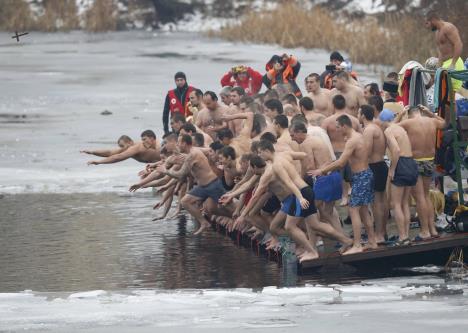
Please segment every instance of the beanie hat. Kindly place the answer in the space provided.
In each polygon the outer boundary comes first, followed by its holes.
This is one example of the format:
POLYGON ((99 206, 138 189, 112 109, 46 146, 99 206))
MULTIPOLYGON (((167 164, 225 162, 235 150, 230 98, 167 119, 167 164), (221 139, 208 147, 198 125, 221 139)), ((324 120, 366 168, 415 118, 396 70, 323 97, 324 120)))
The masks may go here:
POLYGON ((175 80, 181 78, 185 80, 186 80, 186 76, 182 71, 181 73, 180 71, 176 73, 174 78, 175 80))

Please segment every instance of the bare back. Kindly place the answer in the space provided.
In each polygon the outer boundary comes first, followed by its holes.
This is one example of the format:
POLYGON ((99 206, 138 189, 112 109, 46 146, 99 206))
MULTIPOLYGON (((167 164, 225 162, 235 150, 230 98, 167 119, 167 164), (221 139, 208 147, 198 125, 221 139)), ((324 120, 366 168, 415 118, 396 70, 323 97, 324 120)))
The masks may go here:
POLYGON ((329 149, 327 145, 320 137, 315 136, 311 136, 306 138, 299 146, 302 152, 306 153, 306 158, 302 162, 302 169, 304 174, 308 171, 321 168, 321 167, 330 163, 333 161, 331 157, 329 149))
MULTIPOLYGON (((344 112, 340 112, 333 115, 325 119, 322 123, 322 127, 327 133, 329 137, 334 150, 334 152, 343 152, 345 145, 345 138, 342 132, 338 131, 336 127, 336 119, 340 116, 344 114, 344 112)), ((351 120, 354 130, 359 131, 359 123, 358 119, 352 116, 348 115, 351 120)))
POLYGON ((374 123, 369 123, 364 129, 363 134, 366 144, 368 144, 369 156, 369 163, 374 163, 378 162, 383 161, 385 153, 386 147, 386 141, 384 133, 378 125, 374 123))
MULTIPOLYGON (((400 157, 413 157, 412 148, 411 143, 408 136, 406 132, 402 127, 397 124, 391 124, 385 131, 385 135, 391 149, 392 142, 398 146, 399 152, 400 157)), ((392 149, 389 150, 392 151, 392 149)))
POLYGON ((437 127, 434 119, 426 117, 420 116, 416 116, 418 117, 408 119, 401 122, 400 125, 402 127, 406 130, 411 144, 413 156, 415 159, 424 158, 429 158, 434 157, 435 153, 435 148, 437 127))

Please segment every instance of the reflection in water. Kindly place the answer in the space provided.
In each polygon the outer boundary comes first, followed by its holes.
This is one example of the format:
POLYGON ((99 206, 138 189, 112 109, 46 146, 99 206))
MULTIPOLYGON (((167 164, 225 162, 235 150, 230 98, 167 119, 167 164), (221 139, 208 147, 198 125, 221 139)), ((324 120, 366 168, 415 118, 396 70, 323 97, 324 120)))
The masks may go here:
POLYGON ((131 196, 124 196, 108 193, 104 194, 37 194, 5 195, 0 201, 0 266, 2 270, 0 277, 0 292, 30 289, 37 291, 67 291, 101 289, 112 290, 131 288, 224 288, 245 287, 252 288, 279 284, 280 270, 276 263, 269 262, 266 258, 256 256, 247 249, 236 247, 231 240, 215 232, 208 232, 201 237, 192 236, 192 223, 183 216, 176 220, 152 222, 151 202, 155 200, 148 193, 131 196))

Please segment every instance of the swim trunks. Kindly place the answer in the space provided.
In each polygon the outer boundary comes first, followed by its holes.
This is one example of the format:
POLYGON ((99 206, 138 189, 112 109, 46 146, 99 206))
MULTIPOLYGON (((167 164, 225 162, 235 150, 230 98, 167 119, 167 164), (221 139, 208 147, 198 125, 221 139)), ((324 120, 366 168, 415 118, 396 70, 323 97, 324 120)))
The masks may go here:
POLYGON ((373 173, 374 177, 374 191, 377 192, 384 192, 386 188, 386 186, 388 175, 388 168, 387 164, 383 161, 378 162, 374 163, 369 163, 369 166, 373 173))
POLYGON ((394 176, 391 182, 393 185, 401 187, 408 186, 412 186, 416 185, 418 177, 418 167, 414 159, 409 157, 400 157, 397 163, 394 176))
POLYGON ((235 184, 234 182, 232 185, 228 185, 226 181, 224 173, 223 174, 221 177, 222 184, 224 188, 226 191, 230 191, 234 188, 235 184))
POLYGON ((191 195, 197 197, 201 199, 204 201, 208 198, 212 198, 217 204, 219 199, 224 193, 225 195, 226 191, 224 187, 223 186, 222 181, 218 178, 217 178, 205 186, 196 185, 189 193, 191 195))
MULTIPOLYGON (((346 163, 345 167, 340 170, 341 172, 342 177, 345 182, 350 183, 351 181, 352 175, 352 171, 350 167, 349 163, 346 163)), ((342 154, 342 152, 335 152, 336 160, 338 160, 342 154)))
POLYGON ((415 161, 417 165, 419 175, 425 177, 432 177, 434 173, 434 159, 433 157, 431 158, 425 158, 415 159, 415 161))
POLYGON ((315 206, 314 199, 314 193, 311 187, 308 186, 301 189, 300 191, 302 195, 305 199, 309 201, 309 207, 303 210, 299 201, 295 195, 291 195, 286 198, 282 203, 281 211, 285 213, 290 216, 299 217, 307 217, 318 212, 315 206))
POLYGON ((340 171, 335 171, 331 173, 332 174, 317 177, 315 184, 313 188, 316 200, 327 202, 332 202, 338 200, 342 198, 342 177, 340 171))
POLYGON ((306 183, 313 188, 314 186, 314 177, 307 175, 303 178, 306 183))
POLYGON ((374 201, 374 184, 373 173, 369 168, 365 170, 357 173, 352 174, 351 187, 351 194, 349 204, 350 207, 364 206, 370 204, 374 201))
MULTIPOLYGON (((462 86, 463 82, 459 80, 453 79, 452 78, 451 84, 452 82, 452 87, 455 92, 459 90, 462 86)), ((459 71, 463 70, 465 69, 463 61, 460 57, 456 61, 454 70, 459 71)), ((449 59, 443 62, 442 67, 448 69, 450 66, 452 62, 452 58, 449 59)))
POLYGON ((277 196, 273 195, 272 195, 265 204, 263 208, 262 209, 263 211, 268 213, 271 214, 280 209, 281 207, 281 203, 277 196))

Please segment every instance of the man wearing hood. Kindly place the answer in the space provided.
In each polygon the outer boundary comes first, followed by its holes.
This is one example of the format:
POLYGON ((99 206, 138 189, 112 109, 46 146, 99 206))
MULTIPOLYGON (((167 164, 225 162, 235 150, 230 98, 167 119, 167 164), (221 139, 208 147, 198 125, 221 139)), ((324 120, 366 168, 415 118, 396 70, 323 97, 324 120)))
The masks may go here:
POLYGON ((164 108, 163 113, 163 118, 164 132, 167 133, 169 132, 169 116, 177 112, 182 114, 186 117, 192 115, 187 105, 189 101, 189 95, 195 88, 188 85, 186 79, 186 75, 182 72, 177 72, 174 77, 175 81, 176 87, 175 89, 169 91, 166 96, 164 108))

